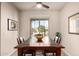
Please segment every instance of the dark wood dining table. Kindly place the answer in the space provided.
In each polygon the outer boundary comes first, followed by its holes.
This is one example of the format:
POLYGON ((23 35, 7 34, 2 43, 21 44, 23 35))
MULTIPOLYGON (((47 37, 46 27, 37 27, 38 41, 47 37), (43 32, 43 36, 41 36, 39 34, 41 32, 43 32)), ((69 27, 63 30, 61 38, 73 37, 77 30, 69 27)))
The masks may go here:
MULTIPOLYGON (((48 45, 49 46, 45 45, 37 46, 33 45, 35 46, 29 44, 28 40, 29 41, 28 39, 27 41, 16 46, 13 48, 16 48, 18 53, 18 56, 23 56, 23 51, 24 49, 28 50, 26 49, 36 50, 34 51, 40 50, 44 51, 48 50, 52 51, 56 53, 56 56, 61 56, 61 49, 65 47, 60 44, 53 43, 52 42, 50 46, 48 45)), ((38 43, 40 43, 39 41, 38 43)), ((52 53, 52 52, 51 51, 51 53, 52 53)))

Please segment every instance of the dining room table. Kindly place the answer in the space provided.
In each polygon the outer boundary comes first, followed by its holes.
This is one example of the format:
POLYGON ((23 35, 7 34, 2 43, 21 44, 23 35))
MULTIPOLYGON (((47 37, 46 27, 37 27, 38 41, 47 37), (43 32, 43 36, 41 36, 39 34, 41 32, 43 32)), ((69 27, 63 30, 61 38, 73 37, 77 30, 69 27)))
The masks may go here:
POLYGON ((14 48, 17 49, 18 56, 23 56, 23 50, 26 49, 26 50, 30 49, 34 51, 39 51, 39 50, 44 52, 45 51, 49 51, 47 50, 51 51, 52 54, 53 52, 56 53, 56 56, 61 56, 61 50, 64 48, 66 48, 60 44, 56 43, 54 43, 52 39, 51 39, 47 36, 45 37, 41 40, 44 40, 41 42, 37 42, 37 38, 33 37, 30 38, 24 42, 15 46, 14 48))

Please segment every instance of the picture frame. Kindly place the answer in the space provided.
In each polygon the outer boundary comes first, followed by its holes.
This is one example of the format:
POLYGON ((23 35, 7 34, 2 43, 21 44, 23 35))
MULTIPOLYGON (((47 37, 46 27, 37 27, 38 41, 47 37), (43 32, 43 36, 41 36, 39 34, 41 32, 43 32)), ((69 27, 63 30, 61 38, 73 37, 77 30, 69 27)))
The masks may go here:
POLYGON ((79 34, 79 12, 77 13, 76 13, 68 17, 68 30, 69 34, 79 34))
POLYGON ((17 21, 10 19, 8 19, 8 31, 16 31, 17 29, 17 21))

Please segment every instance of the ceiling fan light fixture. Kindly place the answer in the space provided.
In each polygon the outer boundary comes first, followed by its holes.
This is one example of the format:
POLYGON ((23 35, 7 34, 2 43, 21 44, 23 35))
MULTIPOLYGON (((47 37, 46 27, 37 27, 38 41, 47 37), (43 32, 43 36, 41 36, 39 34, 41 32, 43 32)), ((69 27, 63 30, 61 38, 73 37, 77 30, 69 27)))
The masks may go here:
POLYGON ((37 4, 36 7, 38 8, 42 8, 42 4, 37 4))

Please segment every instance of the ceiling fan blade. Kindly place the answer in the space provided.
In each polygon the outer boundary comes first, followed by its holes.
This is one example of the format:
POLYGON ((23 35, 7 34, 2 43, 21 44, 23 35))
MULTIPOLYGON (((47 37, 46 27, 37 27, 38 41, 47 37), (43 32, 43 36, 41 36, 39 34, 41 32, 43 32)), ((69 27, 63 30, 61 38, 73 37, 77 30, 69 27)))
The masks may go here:
POLYGON ((43 7, 48 8, 50 7, 46 5, 41 2, 37 2, 37 4, 41 4, 43 7))
POLYGON ((50 7, 44 4, 42 4, 43 7, 48 8, 50 7))

